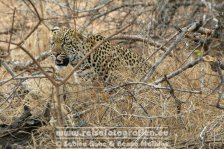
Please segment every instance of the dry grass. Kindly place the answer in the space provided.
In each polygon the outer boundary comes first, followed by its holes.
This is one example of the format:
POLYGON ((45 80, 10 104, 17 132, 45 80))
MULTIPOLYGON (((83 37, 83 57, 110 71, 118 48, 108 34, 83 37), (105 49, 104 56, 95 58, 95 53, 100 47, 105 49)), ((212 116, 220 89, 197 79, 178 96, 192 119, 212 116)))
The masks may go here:
MULTIPOLYGON (((173 87, 176 98, 182 102, 181 113, 177 114, 175 103, 175 99, 171 96, 169 90, 149 88, 145 91, 132 95, 141 85, 135 85, 120 87, 111 93, 105 92, 102 84, 74 84, 72 78, 60 88, 64 125, 82 127, 86 126, 97 127, 135 127, 168 126, 170 133, 169 137, 170 145, 180 148, 187 144, 200 147, 200 134, 206 126, 207 137, 211 140, 224 140, 223 132, 224 128, 223 122, 224 114, 223 109, 216 108, 216 103, 218 99, 218 93, 215 89, 220 82, 217 73, 212 71, 209 64, 205 63, 201 63, 169 80, 173 87), (200 94, 178 91, 177 89, 192 91, 201 91, 200 94)), ((47 78, 28 79, 24 82, 30 87, 30 93, 23 98, 17 97, 12 98, 8 101, 6 97, 0 100, 0 123, 8 123, 12 122, 14 117, 20 115, 23 109, 23 104, 28 104, 31 108, 33 113, 39 113, 48 102, 52 103, 52 119, 49 124, 38 129, 38 133, 34 135, 28 146, 33 148, 47 146, 55 147, 54 133, 54 129, 57 124, 57 120, 54 113, 56 103, 53 98, 55 93, 54 87, 47 78)), ((35 26, 36 22, 35 16, 23 2, 11 0, 0 4, 1 23, 0 30, 7 31, 12 18, 12 8, 16 7, 15 28, 20 29, 12 34, 12 42, 19 42, 35 26), (9 5, 7 8, 5 4, 9 5)), ((59 18, 45 21, 38 28, 25 42, 23 46, 27 48, 32 55, 36 56, 48 49, 49 27, 56 22, 64 23, 68 20, 58 15, 65 13, 55 3, 37 2, 36 5, 41 15, 45 18, 54 18, 53 14, 56 12, 59 18), (44 3, 44 7, 40 6, 44 3)), ((175 70, 181 66, 186 60, 189 61, 186 57, 188 50, 172 53, 178 57, 179 61, 174 57, 169 57, 157 68, 158 74, 154 79, 158 78, 175 70)), ((9 57, 5 60, 9 62, 14 62, 18 61, 23 63, 30 60, 29 56, 17 47, 11 44, 11 52, 9 57)), ((101 32, 107 35, 115 29, 115 25, 107 26, 102 20, 98 20, 88 27, 88 32, 101 32)), ((16 86, 20 81, 16 80, 12 80, 0 86, 0 92, 8 96, 12 93, 16 86)), ((0 65, 0 81, 11 78, 10 74, 6 71, 4 67, 0 65)), ((21 76, 26 76, 39 71, 30 69, 29 71, 25 70, 15 72, 21 76)), ((41 66, 50 68, 55 66, 49 58, 41 62, 41 66)), ((71 71, 70 66, 64 70, 57 73, 63 77, 71 71)), ((77 29, 81 26, 83 17, 76 20, 77 29)), ((9 34, 2 34, 0 40, 9 40, 9 34)), ((130 77, 130 74, 121 73, 123 81, 130 77)), ((149 63, 154 63, 160 55, 160 53, 151 59, 149 63)), ((144 50, 150 47, 148 44, 140 45, 144 50)), ((7 44, 1 42, 1 48, 7 49, 7 44)), ((97 2, 88 3, 87 9, 97 2)), ((69 22, 74 28, 73 20, 69 22)), ((82 3, 78 1, 78 5, 81 7, 82 3)), ((163 83, 162 86, 167 86, 167 83, 163 83)), ((154 52, 149 50, 149 55, 154 52)), ((116 13, 110 16, 115 17, 116 13)))

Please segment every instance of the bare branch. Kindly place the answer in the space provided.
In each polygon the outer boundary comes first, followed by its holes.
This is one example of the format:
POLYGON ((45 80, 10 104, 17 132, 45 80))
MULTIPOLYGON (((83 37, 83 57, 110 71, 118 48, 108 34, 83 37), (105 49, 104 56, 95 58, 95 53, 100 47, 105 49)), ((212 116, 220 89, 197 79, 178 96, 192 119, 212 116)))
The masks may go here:
MULTIPOLYGON (((14 33, 10 32, 10 34, 8 46, 8 53, 7 53, 9 56, 10 52, 10 46, 12 38, 12 34, 14 33)), ((14 22, 15 16, 16 8, 14 8, 12 20, 11 30, 13 30, 14 26, 14 22)))
POLYGON ((176 41, 175 39, 175 43, 174 41, 167 50, 153 66, 152 64, 152 66, 148 72, 146 74, 141 80, 143 80, 145 82, 150 79, 151 76, 155 71, 159 64, 161 64, 163 61, 170 53, 177 45, 183 38, 185 34, 186 30, 182 32, 178 35, 177 36, 176 41))
POLYGON ((10 74, 12 77, 15 77, 16 75, 14 71, 2 60, 0 60, 0 65, 1 63, 10 74))
MULTIPOLYGON (((31 60, 23 63, 21 63, 18 64, 11 62, 14 67, 14 69, 18 69, 21 70, 29 67, 33 65, 34 63, 35 62, 31 60)), ((50 52, 46 51, 48 52, 44 52, 39 55, 36 57, 35 58, 36 61, 39 62, 43 61, 44 60, 48 57, 50 56, 50 52)))
MULTIPOLYGON (((171 73, 165 76, 168 78, 166 79, 170 79, 181 73, 186 70, 193 67, 195 65, 202 61, 204 59, 201 57, 187 64, 171 73)), ((154 83, 154 84, 158 84, 164 81, 165 81, 165 79, 167 78, 163 77, 159 79, 157 79, 154 83)))
POLYGON ((166 47, 161 46, 162 44, 158 42, 154 41, 151 39, 146 38, 136 35, 121 35, 119 36, 115 36, 112 38, 110 39, 113 40, 131 40, 143 42, 147 43, 158 48, 159 48, 164 51, 168 48, 166 47))
POLYGON ((42 19, 39 14, 35 6, 32 2, 33 1, 29 0, 29 2, 32 6, 35 11, 38 18, 38 22, 30 32, 17 44, 20 45, 26 41, 32 34, 39 26, 41 24, 42 20, 42 19))
POLYGON ((53 85, 57 86, 57 84, 53 78, 47 74, 44 70, 36 60, 30 53, 31 52, 27 52, 29 51, 25 49, 27 48, 25 48, 19 44, 16 44, 19 48, 23 50, 33 61, 33 63, 35 63, 40 71, 47 77, 45 78, 48 78, 50 80, 53 85))
POLYGON ((159 64, 160 65, 164 60, 171 52, 184 37, 185 33, 188 31, 190 32, 196 29, 200 24, 197 22, 196 22, 194 23, 189 26, 182 29, 181 28, 181 32, 178 34, 177 32, 177 36, 175 41, 169 46, 167 50, 153 66, 152 64, 152 66, 148 72, 146 74, 141 80, 143 80, 145 82, 149 80, 151 76, 155 71, 159 64))
MULTIPOLYGON (((116 86, 112 87, 108 87, 105 91, 109 91, 110 92, 111 90, 115 90, 122 87, 129 85, 136 85, 140 84, 138 85, 143 85, 149 88, 155 89, 170 90, 172 89, 169 87, 164 87, 159 85, 151 84, 143 82, 124 82, 126 83, 116 86)), ((173 88, 174 91, 183 92, 196 94, 200 94, 203 92, 195 90, 191 90, 183 89, 173 88)), ((143 90, 145 90, 145 88, 140 88, 143 90)))

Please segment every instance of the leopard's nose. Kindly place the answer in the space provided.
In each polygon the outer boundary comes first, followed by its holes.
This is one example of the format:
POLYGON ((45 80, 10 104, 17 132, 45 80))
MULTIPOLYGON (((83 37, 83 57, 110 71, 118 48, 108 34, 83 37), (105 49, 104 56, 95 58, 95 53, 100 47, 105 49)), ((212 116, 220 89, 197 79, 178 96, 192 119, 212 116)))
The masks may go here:
POLYGON ((57 65, 62 64, 63 64, 64 59, 63 61, 63 59, 58 59, 57 56, 55 62, 57 65))
POLYGON ((55 55, 53 55, 51 54, 48 58, 53 61, 57 60, 56 59, 55 55))
POLYGON ((51 48, 50 53, 50 55, 56 56, 55 57, 59 55, 59 54, 58 50, 54 50, 56 49, 52 50, 51 48))
POLYGON ((69 63, 69 58, 67 57, 62 58, 58 57, 56 57, 55 64, 59 66, 67 66, 69 63))
POLYGON ((50 59, 55 61, 57 57, 59 54, 60 53, 50 51, 49 56, 50 59))

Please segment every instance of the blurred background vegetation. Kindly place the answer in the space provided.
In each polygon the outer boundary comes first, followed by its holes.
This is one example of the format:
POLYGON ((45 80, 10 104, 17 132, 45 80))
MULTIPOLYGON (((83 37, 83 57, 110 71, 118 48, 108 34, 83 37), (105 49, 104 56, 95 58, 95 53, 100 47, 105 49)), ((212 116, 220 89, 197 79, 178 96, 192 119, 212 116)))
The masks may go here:
MULTIPOLYGON (((24 112, 24 106, 28 105, 33 116, 44 111, 47 104, 51 104, 50 118, 33 133, 32 138, 23 142, 12 140, 8 141, 12 144, 21 144, 20 147, 36 148, 49 147, 55 147, 54 130, 59 125, 75 127, 140 127, 165 126, 169 128, 170 135, 168 139, 170 147, 177 148, 222 148, 224 143, 224 114, 223 110, 224 86, 223 70, 224 66, 223 60, 224 12, 224 1, 218 0, 99 0, 0 0, 0 36, 0 124, 9 124, 14 122, 16 118, 24 112), (56 81, 63 79, 72 69, 71 66, 61 71, 55 70, 53 61, 48 58, 50 29, 55 26, 72 28, 84 33, 100 34, 106 37, 117 31, 131 22, 134 18, 138 19, 124 31, 112 37, 111 42, 137 52, 147 59, 149 63, 155 66, 156 72, 146 83, 134 78, 125 72, 121 72, 121 77, 123 81, 105 89, 103 85, 85 84, 75 84, 72 78, 58 87, 52 83, 43 71, 56 81), (117 90, 109 93, 104 90, 117 90)), ((0 144, 5 145, 4 135, 0 133, 0 144)))

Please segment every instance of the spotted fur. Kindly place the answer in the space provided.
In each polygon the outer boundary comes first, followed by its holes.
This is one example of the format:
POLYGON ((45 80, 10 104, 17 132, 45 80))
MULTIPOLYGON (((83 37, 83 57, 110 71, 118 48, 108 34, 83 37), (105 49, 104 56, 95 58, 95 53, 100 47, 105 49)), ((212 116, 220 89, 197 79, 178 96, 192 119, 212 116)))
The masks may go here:
MULTIPOLYGON (((88 57, 80 67, 78 71, 74 73, 76 82, 81 82, 76 80, 79 78, 84 78, 85 80, 90 79, 97 79, 102 80, 106 82, 111 81, 113 77, 117 77, 115 71, 122 70, 131 69, 134 73, 138 74, 142 74, 145 72, 151 67, 149 63, 142 57, 128 49, 112 44, 110 41, 105 41, 97 50, 88 57)), ((67 66, 68 62, 73 66, 77 64, 96 44, 104 39, 104 37, 100 35, 85 35, 80 33, 75 30, 66 28, 57 28, 52 28, 51 35, 51 46, 50 48, 52 53, 56 58, 56 62, 55 60, 56 65, 67 66)))

